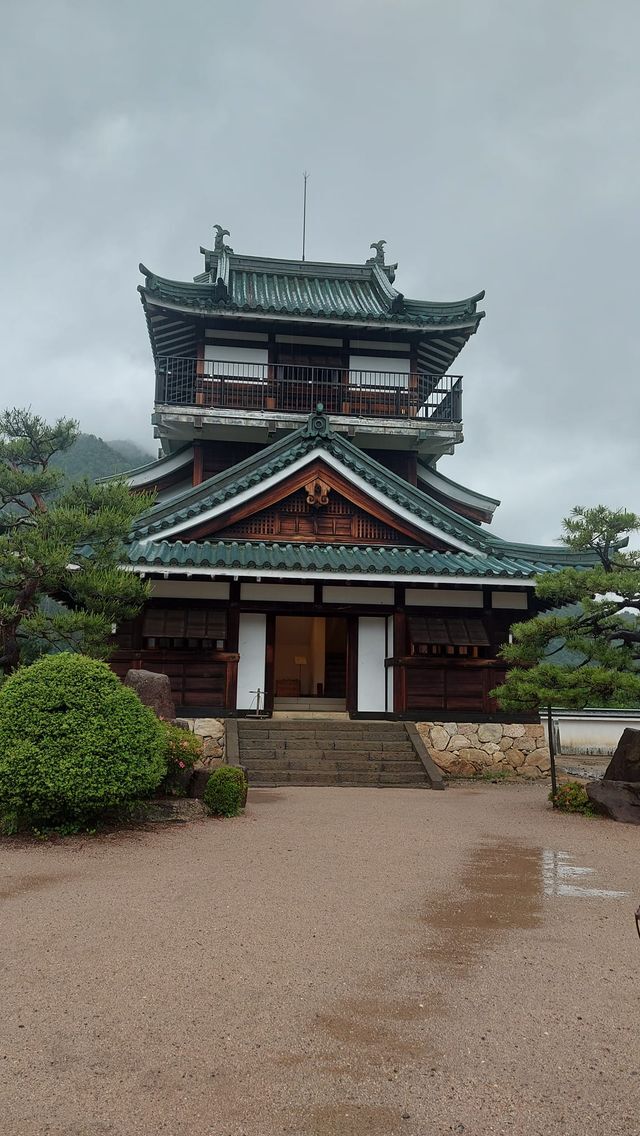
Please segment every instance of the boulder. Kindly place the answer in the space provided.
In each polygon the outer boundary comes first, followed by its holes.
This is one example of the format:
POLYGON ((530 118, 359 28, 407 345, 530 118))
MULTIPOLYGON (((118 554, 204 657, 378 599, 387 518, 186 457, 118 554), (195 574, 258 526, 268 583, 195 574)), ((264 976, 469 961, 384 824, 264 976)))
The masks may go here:
POLYGON ((640 782, 640 730, 626 728, 623 732, 607 769, 603 776, 603 780, 622 782, 640 782))
MULTIPOLYGON (((588 782, 586 788, 587 795, 597 811, 617 821, 640 825, 640 780, 634 782, 614 780, 610 778, 588 782)), ((640 735, 640 731, 625 730, 624 733, 634 733, 640 735)))
POLYGON ((502 728, 504 736, 515 738, 519 738, 525 735, 525 726, 516 722, 515 724, 505 724, 502 728))
POLYGON ((205 737, 203 740, 203 758, 208 762, 214 759, 221 758, 223 755, 223 751, 222 738, 218 739, 209 737, 205 737))
POLYGON ((436 751, 444 751, 447 747, 451 737, 448 731, 447 731, 438 725, 434 725, 430 732, 430 744, 436 751))
POLYGON ((482 723, 478 729, 478 738, 481 743, 487 742, 499 744, 503 734, 503 729, 502 725, 495 723, 482 723))
POLYGON ((449 744, 448 749, 452 751, 469 748, 478 748, 478 741, 472 737, 468 737, 462 734, 456 734, 451 737, 449 744))
POLYGON ((193 732, 197 735, 204 738, 214 738, 218 739, 222 737, 224 733, 224 724, 221 719, 213 718, 200 718, 194 719, 193 728, 193 732))
POLYGON ((151 708, 159 718, 171 721, 175 720, 175 705, 172 697, 170 681, 167 675, 142 669, 131 669, 127 673, 124 681, 124 685, 134 690, 143 704, 151 708))

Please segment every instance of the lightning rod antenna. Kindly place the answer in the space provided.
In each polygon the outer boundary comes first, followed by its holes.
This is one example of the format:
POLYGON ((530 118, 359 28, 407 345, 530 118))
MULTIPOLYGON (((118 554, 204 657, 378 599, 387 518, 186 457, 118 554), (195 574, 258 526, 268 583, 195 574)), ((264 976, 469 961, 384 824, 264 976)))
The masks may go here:
POLYGON ((302 236, 302 261, 305 262, 306 238, 306 215, 307 193, 307 186, 308 174, 306 170, 303 173, 303 180, 304 184, 303 193, 303 213, 302 236))

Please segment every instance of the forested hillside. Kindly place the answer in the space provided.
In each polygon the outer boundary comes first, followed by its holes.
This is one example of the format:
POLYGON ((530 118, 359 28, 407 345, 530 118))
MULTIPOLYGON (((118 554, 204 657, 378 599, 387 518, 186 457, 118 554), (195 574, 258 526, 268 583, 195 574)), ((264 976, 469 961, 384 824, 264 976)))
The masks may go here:
POLYGON ((145 464, 153 459, 153 455, 130 441, 107 442, 93 435, 81 433, 69 450, 55 456, 53 464, 64 471, 67 480, 72 481, 86 477, 91 480, 112 475, 145 464))

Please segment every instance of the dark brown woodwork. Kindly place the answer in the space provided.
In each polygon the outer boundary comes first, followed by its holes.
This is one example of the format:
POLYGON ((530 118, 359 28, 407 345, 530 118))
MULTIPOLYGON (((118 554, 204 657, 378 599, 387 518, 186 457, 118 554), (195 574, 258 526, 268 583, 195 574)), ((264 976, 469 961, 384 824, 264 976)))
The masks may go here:
POLYGON ((202 443, 198 442, 194 442, 194 456, 192 478, 192 486, 200 485, 204 479, 204 459, 202 443))
POLYGON ((442 712, 457 712, 463 721, 465 712, 494 714, 498 708, 494 699, 490 697, 490 691, 502 682, 506 673, 505 665, 495 660, 430 659, 417 657, 394 660, 395 668, 403 671, 406 688, 406 705, 397 707, 399 712, 424 712, 426 717, 442 712))
POLYGON ((301 542, 382 545, 415 544, 396 528, 384 524, 363 510, 358 508, 339 494, 329 493, 326 505, 317 507, 309 502, 307 492, 303 489, 272 508, 258 513, 237 524, 221 530, 217 535, 223 540, 285 540, 289 542, 301 542))
POLYGON ((263 448, 259 443, 219 441, 206 440, 201 443, 203 458, 203 479, 207 480, 218 473, 226 471, 257 452, 263 448))
POLYGON ((275 652, 276 630, 276 617, 275 613, 268 613, 266 617, 266 637, 265 660, 265 692, 264 707, 266 711, 270 713, 273 709, 275 690, 275 652))
MULTIPOLYGON (((182 533, 182 539, 206 539, 216 534, 225 535, 246 518, 278 505, 284 507, 288 498, 299 490, 312 478, 323 479, 331 488, 330 497, 338 495, 344 498, 363 513, 378 520, 382 524, 394 530, 393 537, 370 543, 407 543, 445 551, 449 546, 428 536, 422 531, 397 516, 374 499, 355 487, 337 471, 332 469, 321 460, 291 474, 279 484, 256 496, 224 514, 199 525, 194 521, 194 527, 182 533), (397 534, 403 534, 400 542, 397 534)), ((336 538, 331 534, 327 534, 326 540, 331 543, 336 538)), ((300 540, 308 540, 308 536, 298 536, 300 540)), ((294 539, 293 535, 282 539, 294 539)))
POLYGON ((371 457, 381 465, 412 485, 417 485, 417 454, 413 451, 401 451, 372 449, 367 451, 371 457))
POLYGON ((113 671, 123 679, 129 669, 145 669, 166 674, 170 680, 173 697, 176 705, 185 708, 232 709, 236 702, 230 703, 233 670, 237 668, 238 654, 227 652, 203 652, 180 650, 150 649, 130 650, 118 649, 109 661, 113 671))
POLYGON ((346 708, 349 713, 357 713, 358 691, 358 663, 357 659, 358 645, 358 620, 356 616, 347 616, 347 649, 346 672, 346 708))

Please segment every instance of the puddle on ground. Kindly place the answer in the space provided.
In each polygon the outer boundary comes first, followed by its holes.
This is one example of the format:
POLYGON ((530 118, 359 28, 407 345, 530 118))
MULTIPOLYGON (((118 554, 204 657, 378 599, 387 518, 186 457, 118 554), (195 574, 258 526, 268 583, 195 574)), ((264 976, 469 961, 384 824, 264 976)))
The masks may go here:
POLYGON ((537 927, 541 920, 542 894, 540 871, 540 852, 538 848, 512 843, 500 843, 492 846, 477 849, 461 875, 460 882, 467 894, 464 898, 445 896, 430 905, 423 919, 434 932, 434 939, 425 949, 426 957, 450 967, 466 969, 481 951, 487 949, 500 933, 517 929, 525 930, 537 927))
POLYGON ((630 893, 623 891, 599 888, 566 882, 570 880, 585 879, 595 874, 595 869, 570 864, 570 854, 562 851, 543 850, 541 867, 544 895, 552 897, 623 898, 630 893))
POLYGON ((446 896, 431 904, 423 919, 434 932, 434 938, 425 950, 425 956, 445 966, 464 969, 469 966, 479 953, 489 948, 499 934, 507 931, 532 929, 539 924, 542 916, 542 900, 546 897, 579 898, 623 898, 627 892, 595 887, 577 881, 590 879, 595 873, 595 869, 572 864, 569 853, 513 843, 500 842, 490 846, 482 846, 474 852, 459 880, 467 895, 453 898, 446 896))

